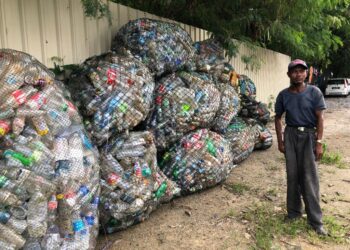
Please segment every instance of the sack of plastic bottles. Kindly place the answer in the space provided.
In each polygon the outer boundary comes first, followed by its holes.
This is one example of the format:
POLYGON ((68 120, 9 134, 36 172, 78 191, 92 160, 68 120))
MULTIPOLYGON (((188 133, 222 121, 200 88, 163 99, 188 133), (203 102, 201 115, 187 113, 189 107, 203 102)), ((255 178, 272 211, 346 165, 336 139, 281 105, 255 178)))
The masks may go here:
POLYGON ((221 133, 225 139, 227 139, 231 144, 231 149, 233 156, 233 164, 237 164, 248 158, 254 149, 256 134, 256 129, 247 123, 240 117, 234 117, 227 128, 221 131, 221 133))
POLYGON ((261 102, 256 101, 253 97, 245 95, 241 95, 241 105, 242 107, 240 112, 240 116, 247 118, 252 118, 260 122, 265 125, 267 124, 267 123, 270 119, 270 112, 268 109, 267 105, 261 102))
POLYGON ((232 162, 233 159, 231 151, 230 143, 218 134, 207 129, 199 129, 184 136, 177 144, 164 154, 160 163, 161 168, 165 175, 175 181, 181 189, 183 194, 199 191, 213 186, 225 180, 234 166, 232 162))
POLYGON ((0 249, 94 249, 98 228, 99 170, 97 150, 92 146, 82 125, 81 120, 76 108, 70 101, 68 92, 62 88, 62 84, 54 81, 53 76, 46 67, 39 63, 36 59, 25 53, 12 50, 0 49, 1 62, 0 75, 0 93, 7 93, 0 101, 0 230, 0 249))
POLYGON ((152 101, 155 83, 152 76, 147 68, 139 61, 131 57, 121 56, 110 52, 100 56, 96 56, 88 59, 81 65, 79 69, 72 74, 68 85, 73 98, 86 121, 88 121, 87 129, 91 134, 94 141, 97 145, 101 145, 111 136, 133 128, 147 117, 152 101))
POLYGON ((239 92, 241 95, 245 95, 250 97, 254 99, 256 98, 256 88, 255 84, 248 76, 244 75, 239 75, 238 81, 239 87, 239 92))
POLYGON ((132 132, 129 134, 125 134, 114 139, 102 149, 101 171, 102 175, 101 184, 102 189, 101 194, 101 222, 102 228, 105 232, 110 233, 123 229, 140 222, 146 219, 153 210, 157 207, 159 203, 171 200, 173 196, 178 194, 180 190, 175 183, 167 178, 159 169, 157 162, 157 152, 152 133, 145 131, 143 132, 132 132))
POLYGON ((263 150, 267 149, 271 147, 273 142, 273 138, 271 133, 269 129, 262 124, 258 122, 256 125, 257 130, 257 134, 254 149, 257 150, 263 150))
POLYGON ((157 82, 157 86, 155 94, 155 107, 147 122, 147 127, 154 132, 157 149, 163 150, 169 147, 173 143, 180 139, 186 133, 199 127, 210 127, 220 104, 220 93, 213 83, 202 79, 196 73, 178 72, 180 73, 170 75, 161 79, 157 82))
POLYGON ((216 131, 220 131, 226 128, 229 124, 232 119, 239 113, 240 109, 240 103, 241 101, 239 97, 234 88, 230 85, 226 83, 218 83, 220 84, 216 84, 216 86, 220 92, 221 94, 220 106, 213 122, 212 129, 216 131))
POLYGON ((196 67, 198 71, 200 71, 210 73, 221 72, 225 66, 225 51, 221 44, 218 40, 214 38, 211 38, 206 40, 194 43, 194 46, 196 54, 196 67))
POLYGON ((122 47, 126 47, 133 55, 141 60, 155 75, 159 76, 165 73, 174 72, 184 67, 193 60, 194 52, 193 42, 189 34, 182 28, 179 25, 162 21, 143 18, 131 20, 120 29, 112 42, 112 49, 117 51, 122 47))

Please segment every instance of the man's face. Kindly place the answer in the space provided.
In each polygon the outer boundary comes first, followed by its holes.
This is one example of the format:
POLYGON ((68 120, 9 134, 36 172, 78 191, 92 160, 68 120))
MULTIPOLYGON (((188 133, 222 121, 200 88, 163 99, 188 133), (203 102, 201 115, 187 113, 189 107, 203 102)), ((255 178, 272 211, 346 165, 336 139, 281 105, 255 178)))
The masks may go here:
POLYGON ((304 67, 300 66, 297 66, 293 68, 286 74, 289 76, 291 83, 292 84, 297 85, 302 84, 305 80, 307 76, 307 71, 304 67))

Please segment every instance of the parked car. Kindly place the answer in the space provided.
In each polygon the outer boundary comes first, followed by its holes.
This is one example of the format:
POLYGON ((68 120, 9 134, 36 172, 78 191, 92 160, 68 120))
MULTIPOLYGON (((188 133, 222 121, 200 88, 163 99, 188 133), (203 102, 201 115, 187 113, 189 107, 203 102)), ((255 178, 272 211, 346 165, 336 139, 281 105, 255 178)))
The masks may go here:
POLYGON ((350 91, 350 79, 348 78, 329 78, 327 82, 327 86, 325 91, 325 95, 329 96, 332 95, 338 95, 345 96, 349 95, 350 91))

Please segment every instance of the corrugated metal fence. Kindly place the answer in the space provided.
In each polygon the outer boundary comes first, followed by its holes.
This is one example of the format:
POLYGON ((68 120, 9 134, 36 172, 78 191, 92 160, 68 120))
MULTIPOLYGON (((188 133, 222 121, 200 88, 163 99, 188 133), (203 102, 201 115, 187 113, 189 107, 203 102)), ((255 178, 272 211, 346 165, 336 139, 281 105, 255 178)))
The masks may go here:
MULTIPOLYGON (((109 3, 112 16, 112 23, 110 27, 106 18, 97 20, 85 17, 83 11, 80 0, 0 0, 0 48, 10 48, 28 52, 49 67, 53 66, 52 57, 62 58, 64 64, 80 63, 89 57, 109 50, 112 38, 119 28, 130 20, 142 17, 158 19, 174 22, 151 14, 113 3, 109 3)), ((239 55, 230 62, 238 73, 247 75, 257 84, 258 99, 267 103, 270 95, 276 97, 279 90, 288 85, 288 79, 285 73, 290 57, 273 51, 260 48, 251 49, 241 44, 239 55), (256 71, 249 70, 241 60, 242 55, 256 55, 262 62, 260 70, 256 71)), ((189 33, 194 41, 200 41, 208 38, 209 34, 204 30, 183 24, 178 24, 189 33)))

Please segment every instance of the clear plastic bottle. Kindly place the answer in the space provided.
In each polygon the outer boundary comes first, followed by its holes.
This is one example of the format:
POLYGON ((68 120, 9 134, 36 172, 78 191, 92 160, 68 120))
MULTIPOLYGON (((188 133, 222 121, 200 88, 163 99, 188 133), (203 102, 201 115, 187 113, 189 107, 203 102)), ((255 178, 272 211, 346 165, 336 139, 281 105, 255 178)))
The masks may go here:
POLYGON ((39 239, 33 238, 29 238, 28 240, 27 238, 25 245, 23 246, 23 250, 40 250, 42 249, 40 244, 38 240, 39 239))
POLYGON ((16 181, 8 179, 6 176, 2 175, 0 175, 0 188, 6 189, 14 194, 21 200, 25 200, 28 198, 28 194, 26 190, 25 189, 21 187, 20 183, 19 183, 16 181))
POLYGON ((17 247, 13 244, 6 242, 2 240, 0 240, 0 249, 5 250, 15 250, 16 248, 17 247))
POLYGON ((34 126, 37 132, 40 136, 44 136, 44 135, 48 134, 49 130, 49 128, 44 117, 42 116, 38 116, 36 117, 32 117, 31 119, 34 126))
POLYGON ((12 126, 12 130, 14 134, 18 136, 23 130, 25 125, 25 117, 23 116, 17 116, 13 119, 12 126))
POLYGON ((36 238, 44 236, 47 230, 47 218, 48 206, 46 197, 38 190, 36 190, 33 194, 28 203, 28 211, 27 216, 28 228, 28 232, 30 237, 36 238))
POLYGON ((47 101, 51 94, 56 91, 56 88, 52 85, 46 85, 44 89, 42 91, 35 94, 29 98, 25 105, 27 107, 31 110, 37 110, 41 109, 42 106, 47 103, 47 101))
POLYGON ((28 97, 32 95, 38 91, 30 85, 27 85, 20 89, 18 89, 13 92, 7 97, 5 102, 0 106, 0 109, 12 108, 16 108, 25 103, 28 97))
POLYGON ((70 174, 73 179, 80 179, 80 180, 84 179, 85 175, 84 163, 83 158, 84 157, 83 150, 82 140, 81 139, 77 133, 74 133, 70 139, 69 140, 69 158, 71 162, 71 165, 70 174))
POLYGON ((58 203, 55 195, 52 195, 49 200, 48 205, 48 228, 46 233, 41 243, 41 244, 44 249, 51 250, 59 250, 62 242, 59 232, 59 229, 55 222, 57 217, 57 211, 58 203))
POLYGON ((56 191, 56 184, 36 174, 31 171, 25 169, 21 169, 21 171, 19 175, 17 180, 22 183, 22 185, 26 188, 28 192, 33 193, 37 192, 38 188, 41 192, 45 194, 49 193, 50 194, 56 191))
POLYGON ((5 206, 18 206, 22 203, 17 196, 9 191, 4 189, 0 189, 0 204, 4 205, 5 206))
POLYGON ((0 211, 0 222, 6 225, 14 230, 17 234, 21 234, 26 230, 27 226, 27 221, 25 220, 20 220, 15 218, 9 213, 5 211, 0 211))
POLYGON ((10 245, 15 245, 15 248, 18 249, 22 248, 24 245, 26 241, 21 235, 17 234, 14 230, 7 226, 0 223, 0 237, 1 241, 5 242, 10 245))

